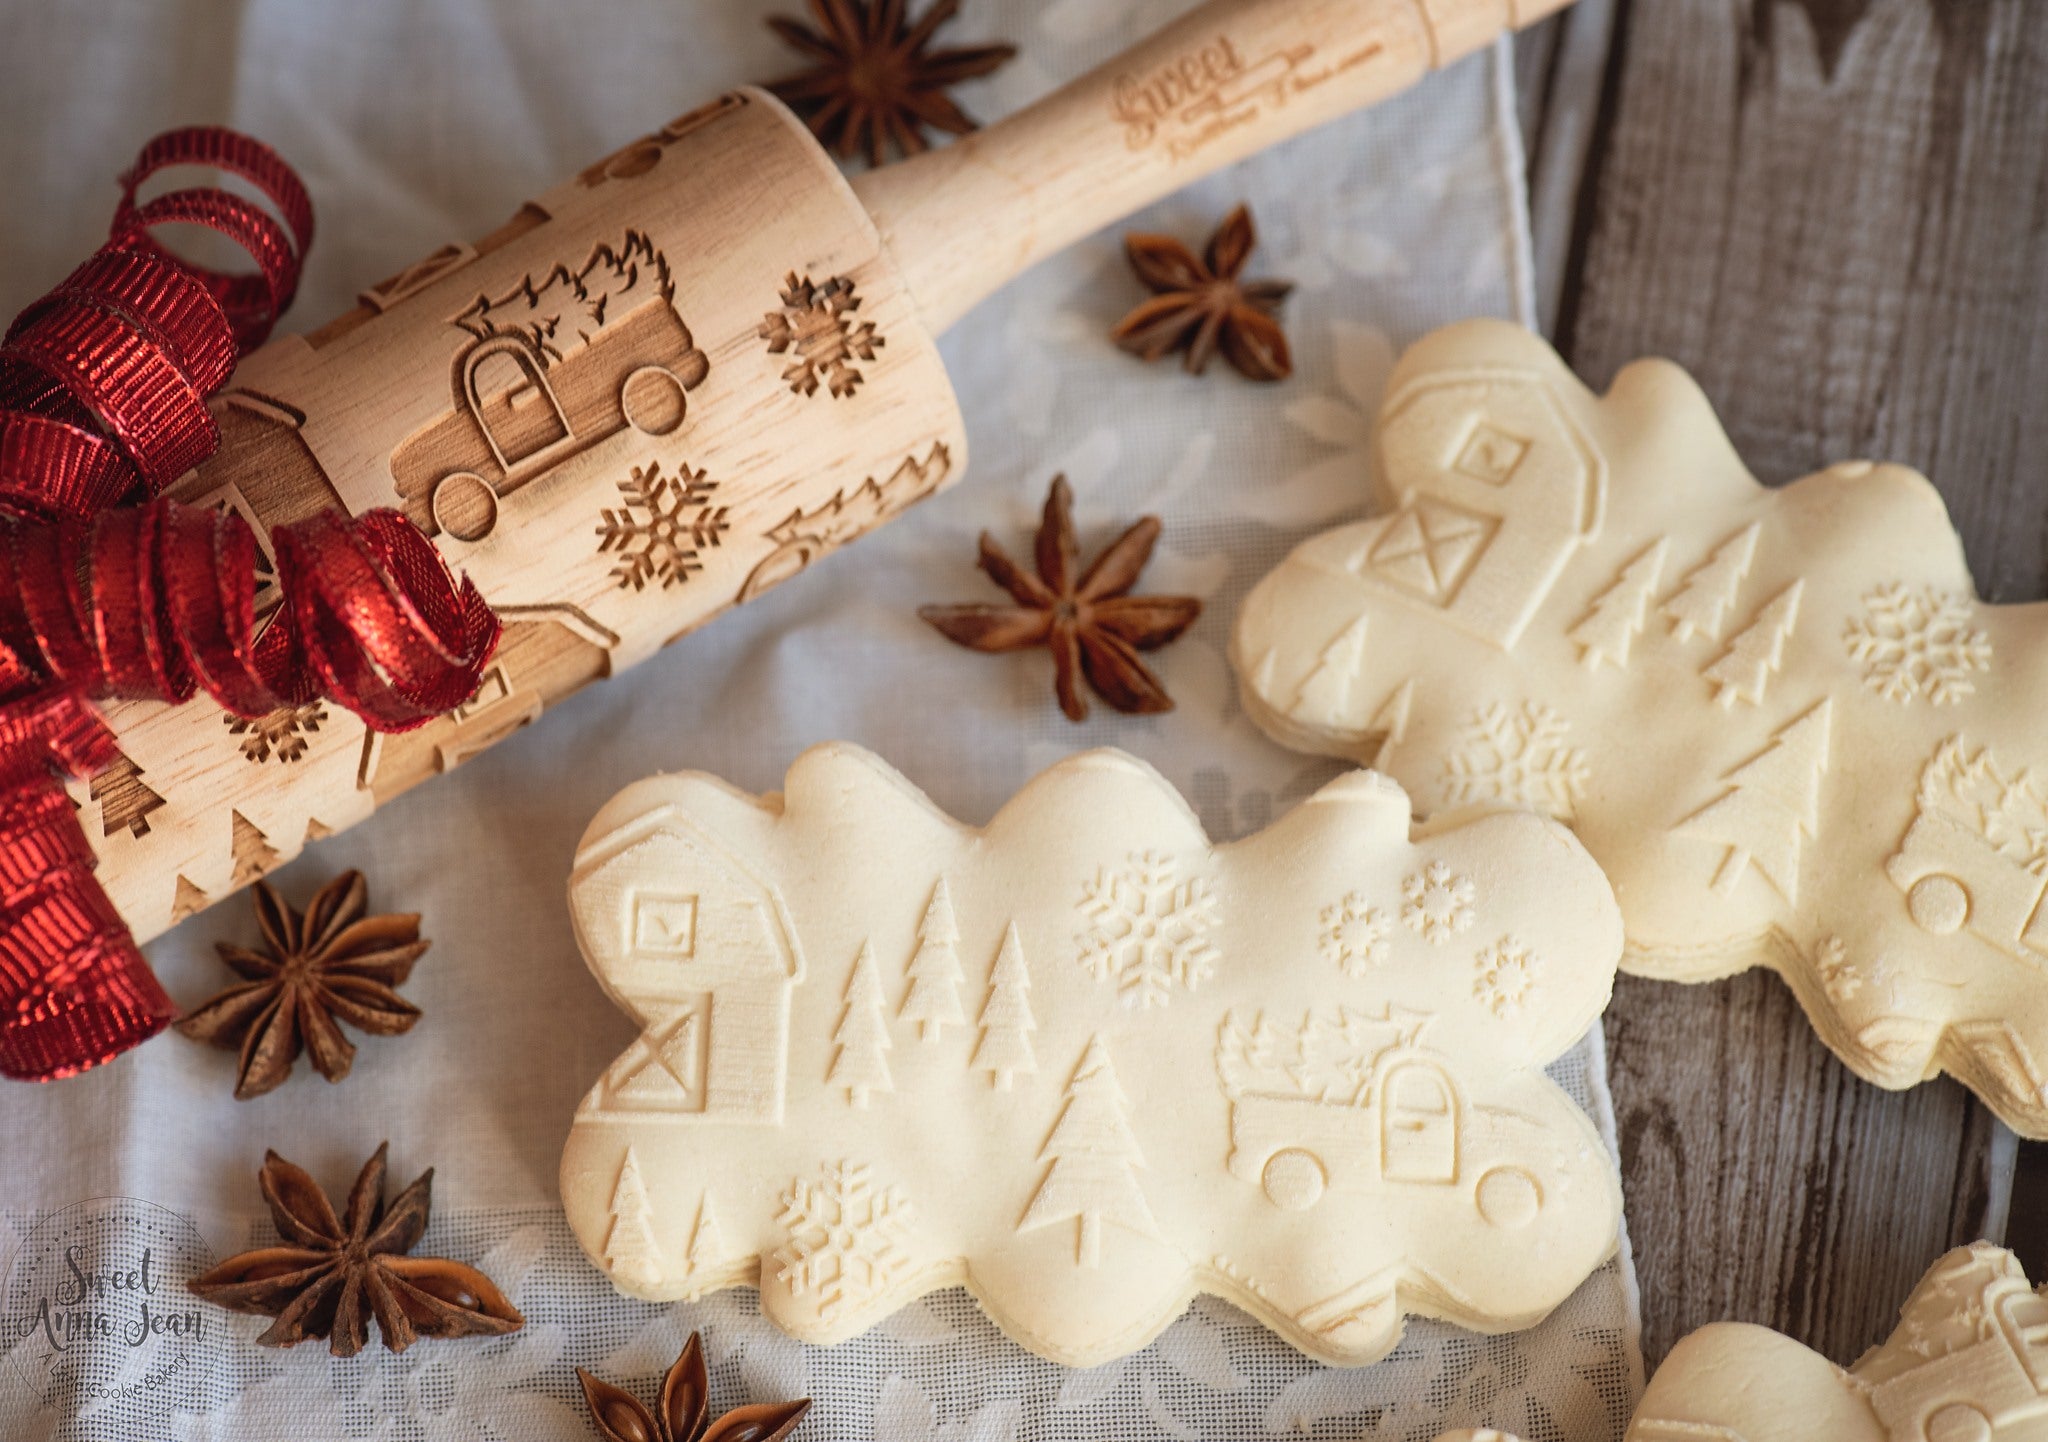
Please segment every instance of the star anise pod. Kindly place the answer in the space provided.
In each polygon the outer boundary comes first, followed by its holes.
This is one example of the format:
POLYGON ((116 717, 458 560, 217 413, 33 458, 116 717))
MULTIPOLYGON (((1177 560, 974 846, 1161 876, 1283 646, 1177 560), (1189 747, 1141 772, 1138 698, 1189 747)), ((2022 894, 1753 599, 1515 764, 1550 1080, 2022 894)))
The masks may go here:
POLYGON ((786 43, 813 59, 811 67, 768 84, 768 89, 803 116, 818 139, 846 158, 863 149, 870 165, 881 166, 892 143, 905 157, 927 150, 926 127, 958 135, 977 129, 977 123, 946 94, 949 86, 989 74, 1017 54, 1014 45, 1000 44, 933 50, 928 47, 936 31, 957 14, 960 0, 937 0, 913 23, 906 14, 906 0, 808 0, 817 28, 781 16, 767 22, 786 43))
POLYGON ((662 1382, 656 1411, 650 1411, 637 1397, 578 1368, 577 1372, 594 1422, 606 1442, 778 1442, 788 1435, 811 1405, 807 1398, 790 1402, 754 1404, 735 1409, 713 1422, 709 1413, 709 1384, 699 1336, 693 1332, 662 1382))
POLYGON ((1089 710, 1076 682, 1079 675, 1114 709, 1128 713, 1155 713, 1173 710, 1173 702, 1136 653, 1164 646, 1179 636, 1200 615, 1201 601, 1188 596, 1130 596, 1162 529, 1158 517, 1145 516, 1123 533, 1079 576, 1071 489, 1062 474, 1053 480, 1035 545, 1036 576, 1020 567, 985 531, 980 538, 979 565, 1016 603, 921 607, 918 615, 955 643, 983 652, 1000 653, 1043 646, 1051 651, 1055 666, 1055 687, 1062 711, 1073 721, 1084 721, 1089 710))
POLYGON ((361 874, 352 870, 334 878, 315 895, 303 916, 261 880, 254 887, 254 905, 266 949, 257 952, 222 942, 216 946, 223 961, 245 979, 182 1017, 176 1025, 188 1038, 241 1051, 234 1096, 244 1100, 272 1090, 289 1076, 302 1048, 329 1082, 340 1081, 351 1069, 356 1048, 340 1030, 340 1021, 377 1036, 408 1032, 422 1013, 395 992, 430 943, 420 939, 418 914, 367 915, 367 888, 361 874))
POLYGON ((307 1172, 270 1151, 259 1175, 261 1189, 283 1243, 236 1255, 189 1283, 192 1293, 233 1311, 272 1317, 274 1324, 256 1339, 262 1346, 289 1347, 309 1339, 328 1338, 333 1356, 351 1357, 364 1347, 373 1316, 388 1350, 400 1353, 421 1337, 497 1336, 520 1329, 525 1319, 481 1270, 450 1259, 404 1256, 422 1238, 430 1216, 432 1168, 384 1206, 387 1145, 381 1145, 359 1174, 339 1219, 324 1192, 307 1172))
POLYGON ((1243 375, 1256 381, 1277 381, 1291 374, 1291 357, 1286 337, 1274 313, 1293 287, 1285 281, 1244 281, 1240 276, 1257 242, 1250 209, 1241 204, 1222 222, 1201 258, 1172 236, 1132 233, 1124 241, 1128 258, 1137 275, 1155 294, 1127 315, 1110 333, 1120 347, 1151 362, 1178 348, 1185 351, 1185 369, 1199 375, 1220 346, 1224 358, 1243 375))

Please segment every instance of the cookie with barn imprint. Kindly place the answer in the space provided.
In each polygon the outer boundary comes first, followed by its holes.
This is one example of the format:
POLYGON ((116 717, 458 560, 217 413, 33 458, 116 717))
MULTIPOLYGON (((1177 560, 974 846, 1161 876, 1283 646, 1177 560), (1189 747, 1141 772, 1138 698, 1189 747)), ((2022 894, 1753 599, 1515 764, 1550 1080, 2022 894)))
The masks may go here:
POLYGON ((1231 650, 1249 712, 1283 744, 1373 764, 1406 785, 1424 814, 1474 805, 1530 806, 1569 822, 1614 881, 1628 928, 1625 970, 1700 981, 1765 964, 1786 977, 1826 1043, 1867 1080, 1901 1088, 1949 1070, 2022 1133, 2048 1135, 2048 782, 2037 718, 2048 698, 2043 608, 1982 604, 1938 494, 1920 474, 1856 461, 1768 490, 1746 471, 1697 385, 1666 361, 1637 362, 1597 397, 1535 336, 1499 322, 1469 322, 1426 337, 1396 367, 1378 423, 1373 515, 1309 539, 1256 587, 1239 616, 1231 650))
POLYGON ((1212 843, 1180 795, 1145 764, 1114 750, 1072 756, 1032 781, 982 829, 955 822, 872 754, 833 743, 800 756, 778 794, 747 796, 706 775, 659 776, 626 789, 593 820, 576 859, 570 896, 578 940, 597 979, 642 1029, 580 1104, 562 1162, 563 1203, 582 1246, 626 1293, 662 1301, 738 1284, 759 1286, 763 1313, 800 1339, 827 1344, 858 1333, 919 1294, 963 1283, 1017 1342, 1058 1362, 1090 1366, 1142 1348, 1202 1291, 1228 1298, 1309 1354, 1348 1365, 1383 1357, 1412 1313, 1494 1332, 1534 1324, 1614 1250, 1621 1197, 1611 1155, 1589 1120, 1542 1071, 1595 1021, 1609 996, 1622 935, 1607 882, 1564 826, 1524 813, 1411 831, 1408 798, 1371 772, 1341 776, 1270 828, 1232 844, 1212 843))

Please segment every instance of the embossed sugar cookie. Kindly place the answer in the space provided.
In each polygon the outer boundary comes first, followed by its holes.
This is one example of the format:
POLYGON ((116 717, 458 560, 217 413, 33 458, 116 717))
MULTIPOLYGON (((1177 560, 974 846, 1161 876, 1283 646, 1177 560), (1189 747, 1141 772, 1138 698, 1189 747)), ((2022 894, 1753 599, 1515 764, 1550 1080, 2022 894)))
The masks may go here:
POLYGON ((1928 1272, 1904 1305, 1893 1335, 1846 1370, 1780 1334, 1749 1324, 1712 1324, 1681 1341, 1652 1379, 1626 1435, 1626 1442, 1988 1442, 2020 1442, 2048 1437, 2048 1300, 2031 1287, 2013 1254, 1985 1242, 1950 1252, 1928 1272))
POLYGON ((1232 650, 1249 710, 1283 744, 1372 763, 1402 781, 1425 813, 1476 802, 1528 805, 1569 821, 1612 879, 1625 911, 1628 970, 1680 980, 1707 980, 1762 963, 1783 973, 1826 1042, 1860 1075, 1893 1088, 1952 1071, 2020 1132, 2048 1136, 2048 770, 2040 716, 2048 697, 2042 609, 1980 604, 1941 501, 1926 479, 1901 467, 1851 462, 1769 491, 1746 472, 1697 386, 1668 362, 1638 362, 1596 398, 1540 340, 1510 325, 1475 321, 1425 337, 1396 367, 1378 425, 1378 515, 1308 540, 1253 590, 1238 620, 1232 650))
POLYGON ((1542 1071, 1600 1014, 1622 945, 1619 916, 1604 878, 1565 827, 1515 813, 1411 835, 1408 798, 1371 772, 1343 776, 1259 835, 1214 846, 1180 796, 1148 766, 1114 750, 1074 756, 1034 780, 979 831, 948 818, 888 766, 855 747, 826 744, 797 759, 780 794, 754 798, 701 774, 653 778, 626 789, 585 833, 570 888, 579 945, 603 986, 643 1029, 580 1104, 562 1162, 563 1203, 582 1246, 625 1292, 657 1301, 758 1284, 764 1313, 798 1338, 827 1344, 859 1332, 917 1295, 964 1282, 1009 1336, 1054 1361, 1091 1366, 1140 1348, 1205 1291, 1238 1303, 1308 1354, 1346 1364, 1384 1356, 1413 1312, 1495 1332, 1534 1323, 1612 1252, 1621 1198, 1609 1154, 1587 1118, 1542 1071))

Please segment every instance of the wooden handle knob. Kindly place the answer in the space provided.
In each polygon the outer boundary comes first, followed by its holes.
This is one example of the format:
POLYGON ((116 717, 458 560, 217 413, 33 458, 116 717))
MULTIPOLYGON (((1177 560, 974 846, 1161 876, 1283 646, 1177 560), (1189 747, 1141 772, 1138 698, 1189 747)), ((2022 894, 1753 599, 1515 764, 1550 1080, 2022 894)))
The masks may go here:
POLYGON ((941 332, 987 294, 1049 254, 1173 191, 1272 144, 1392 95, 1508 31, 1562 8, 1570 0, 1213 0, 1140 45, 1025 110, 943 149, 859 176, 854 188, 873 215, 934 333, 941 332))

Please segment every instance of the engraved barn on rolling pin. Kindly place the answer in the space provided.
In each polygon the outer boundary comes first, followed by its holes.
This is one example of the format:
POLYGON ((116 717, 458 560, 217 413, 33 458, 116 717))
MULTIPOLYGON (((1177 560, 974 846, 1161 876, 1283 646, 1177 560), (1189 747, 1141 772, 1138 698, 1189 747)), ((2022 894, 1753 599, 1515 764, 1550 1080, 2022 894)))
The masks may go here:
POLYGON ((354 823, 391 795, 488 747, 579 686, 631 664, 735 601, 751 598, 957 477, 965 457, 962 428, 941 363, 864 208, 804 130, 774 102, 743 91, 687 114, 525 206, 489 237, 444 249, 365 292, 356 309, 304 337, 284 337, 249 358, 214 405, 224 446, 174 494, 242 513, 266 547, 270 527, 327 508, 401 507, 481 589, 505 621, 505 638, 476 698, 419 732, 380 736, 337 707, 304 707, 250 724, 221 715, 196 728, 187 708, 132 702, 110 708, 125 758, 117 772, 78 792, 110 895, 143 938, 291 857, 306 840, 354 823))
POLYGON ((779 795, 748 797, 705 775, 656 777, 620 793, 589 827, 569 885, 579 946, 609 995, 642 1029, 582 1101, 564 1153, 561 1186, 570 1223, 588 1254, 631 1294, 661 1301, 742 1283, 761 1287, 763 1313, 799 1338, 827 1344, 858 1332, 917 1295, 961 1282, 1020 1344, 1076 1366, 1125 1355, 1174 1320, 1197 1289, 1232 1299, 1309 1354, 1352 1365, 1381 1357, 1399 1338, 1404 1313, 1441 1316, 1488 1331, 1529 1324, 1563 1299, 1614 1246, 1619 1186, 1598 1133, 1540 1069, 1573 1044, 1606 1002, 1621 938, 1605 881, 1561 826, 1524 814, 1411 836, 1407 798, 1366 772, 1338 779, 1264 833, 1216 846, 1165 781, 1121 752, 1084 753, 1040 775, 978 832, 947 818, 880 761, 848 745, 825 745, 796 760, 779 795))
POLYGON ((1377 515, 1312 537, 1253 590, 1236 624, 1231 655, 1254 719, 1284 744, 1372 763, 1402 781, 1424 813, 1471 805, 1529 806, 1570 822, 1615 882, 1628 929, 1627 970, 1696 981, 1763 964, 1783 973, 1826 1042, 1864 1077, 1895 1088, 1950 1070, 2022 1133, 2047 1136, 2048 792, 2036 719, 2048 694, 2041 607, 1982 605, 1938 496, 1923 477, 1899 467, 1850 462, 1770 491, 1744 469, 1698 388, 1677 368, 1654 360, 1626 368, 1604 398, 1589 393, 1539 339, 1506 324, 1471 321, 1419 341, 1391 376, 1375 446, 1377 515))

